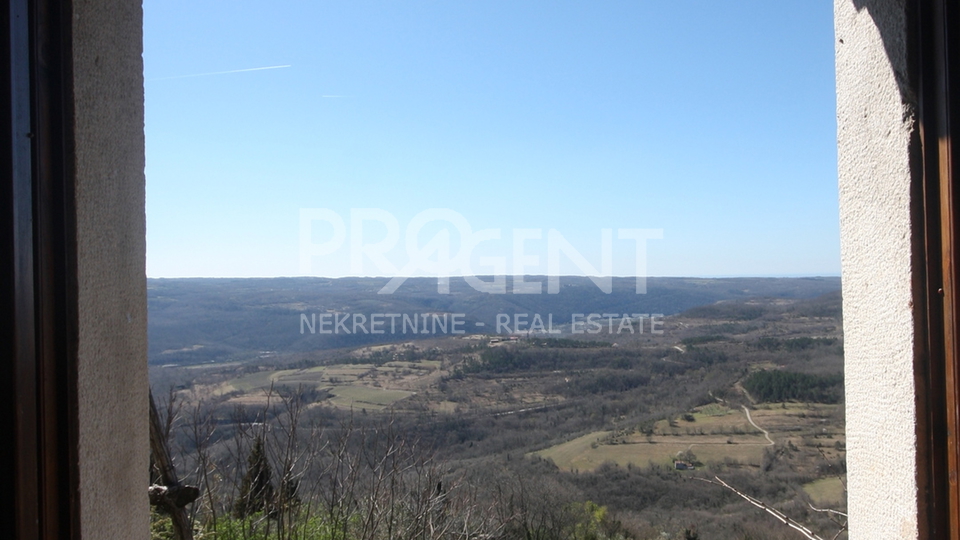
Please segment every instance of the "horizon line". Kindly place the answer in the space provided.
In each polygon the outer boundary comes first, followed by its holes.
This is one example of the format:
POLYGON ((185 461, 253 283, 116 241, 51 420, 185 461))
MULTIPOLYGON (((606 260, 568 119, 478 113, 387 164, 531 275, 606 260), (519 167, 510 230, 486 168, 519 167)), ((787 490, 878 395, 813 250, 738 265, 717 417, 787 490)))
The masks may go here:
POLYGON ((643 276, 623 275, 595 276, 571 274, 562 274, 558 276, 553 276, 545 274, 525 274, 521 275, 507 274, 494 275, 488 274, 437 276, 387 276, 365 275, 329 276, 301 275, 244 276, 146 276, 147 279, 291 279, 391 279, 399 278, 404 279, 462 279, 466 277, 488 278, 493 277, 502 277, 545 278, 556 277, 560 278, 615 279, 636 279, 640 278, 649 279, 793 279, 816 278, 841 278, 840 273, 799 273, 797 274, 728 274, 706 275, 657 275, 643 276))

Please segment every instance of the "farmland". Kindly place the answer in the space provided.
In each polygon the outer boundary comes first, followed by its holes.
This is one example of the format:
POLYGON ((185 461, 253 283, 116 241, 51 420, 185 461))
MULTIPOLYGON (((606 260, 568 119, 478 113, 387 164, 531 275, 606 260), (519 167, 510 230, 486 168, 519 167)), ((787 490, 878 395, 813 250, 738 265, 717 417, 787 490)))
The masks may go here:
POLYGON ((265 405, 268 401, 272 390, 279 388, 325 392, 330 395, 327 403, 336 407, 347 409, 351 408, 381 410, 416 394, 415 390, 429 384, 431 374, 435 375, 440 366, 438 361, 396 361, 379 364, 335 364, 299 369, 283 369, 258 371, 224 381, 215 388, 214 395, 228 397, 228 402, 246 405, 265 405))
MULTIPOLYGON (((727 491, 688 480, 717 476, 770 503, 803 510, 808 503, 844 510, 845 445, 842 376, 842 326, 839 317, 839 294, 810 300, 764 299, 716 303, 664 318, 661 333, 607 332, 576 335, 568 327, 551 337, 482 335, 448 336, 272 355, 250 362, 153 367, 156 383, 180 389, 173 394, 184 404, 205 409, 224 436, 258 424, 263 417, 282 424, 291 407, 300 407, 299 422, 333 434, 346 425, 375 434, 395 433, 421 445, 452 478, 470 478, 473 486, 498 492, 502 481, 539 483, 565 501, 592 501, 605 506, 642 538, 674 537, 692 522, 704 537, 725 538, 729 520, 749 523, 752 531, 770 531, 768 522, 727 491), (690 464, 677 471, 676 459, 690 464)), ((823 516, 806 517, 832 538, 836 526, 823 516)), ((615 319, 607 328, 630 328, 630 322, 615 319)), ((220 449, 223 456, 238 454, 220 449)))
POLYGON ((683 454, 694 455, 701 465, 715 464, 761 466, 765 449, 779 443, 808 448, 811 458, 822 451, 835 456, 837 446, 844 443, 843 435, 835 430, 835 424, 830 423, 831 430, 828 435, 821 420, 837 413, 837 407, 814 404, 767 404, 751 413, 756 422, 768 431, 773 442, 767 440, 761 431, 751 425, 743 411, 716 405, 695 409, 681 418, 659 421, 645 433, 636 431, 625 434, 607 431, 594 432, 531 454, 551 461, 563 471, 593 471, 605 463, 613 463, 622 466, 645 466, 651 463, 669 466, 683 454), (831 448, 822 450, 824 443, 831 448))

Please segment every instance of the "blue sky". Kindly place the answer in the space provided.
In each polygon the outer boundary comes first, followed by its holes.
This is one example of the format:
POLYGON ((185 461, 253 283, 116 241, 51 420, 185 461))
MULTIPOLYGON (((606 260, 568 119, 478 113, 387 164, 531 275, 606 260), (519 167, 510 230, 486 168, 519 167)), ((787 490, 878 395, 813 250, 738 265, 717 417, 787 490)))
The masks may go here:
MULTIPOLYGON (((326 208, 342 218, 352 238, 351 208, 379 208, 397 220, 400 241, 383 256, 398 270, 411 258, 404 240, 414 216, 429 209, 448 209, 462 216, 473 231, 498 229, 502 236, 475 249, 472 270, 489 275, 479 256, 500 258, 514 269, 514 229, 540 230, 542 236, 520 245, 524 255, 540 263, 524 267, 524 273, 547 274, 548 230, 554 229, 592 266, 602 268, 602 229, 612 229, 612 274, 634 275, 635 242, 618 238, 618 229, 662 229, 662 238, 647 241, 647 275, 675 276, 838 275, 839 263, 832 3, 826 0, 557 2, 509 1, 268 1, 148 0, 144 4, 147 162, 147 270, 150 277, 326 275, 391 275, 367 256, 351 267, 349 239, 334 253, 310 258, 307 271, 300 265, 302 245, 328 242, 335 226, 323 221, 310 222, 306 238, 301 235, 301 208, 326 208)), ((464 246, 457 228, 435 221, 419 231, 417 247, 447 229, 454 252, 464 246)), ((389 225, 367 220, 355 241, 372 245, 387 236, 389 225)), ((591 273, 563 258, 562 274, 591 273)))

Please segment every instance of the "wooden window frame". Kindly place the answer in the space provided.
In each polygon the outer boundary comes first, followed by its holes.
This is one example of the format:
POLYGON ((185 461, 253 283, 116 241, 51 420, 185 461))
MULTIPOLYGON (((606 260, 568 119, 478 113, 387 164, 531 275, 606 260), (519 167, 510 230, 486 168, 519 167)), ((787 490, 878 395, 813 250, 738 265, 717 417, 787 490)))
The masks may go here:
POLYGON ((77 302, 74 185, 71 2, 46 0, 4 0, 0 2, 0 202, 0 432, 10 439, 0 446, 0 519, 0 538, 79 538, 77 375, 77 302))
POLYGON ((917 411, 919 532, 921 538, 960 540, 960 440, 960 281, 960 198, 960 188, 954 163, 958 153, 960 108, 960 4, 947 0, 920 0, 908 3, 908 59, 912 89, 916 89, 918 129, 913 159, 915 186, 912 200, 916 201, 914 215, 918 227, 915 284, 917 326, 917 411))

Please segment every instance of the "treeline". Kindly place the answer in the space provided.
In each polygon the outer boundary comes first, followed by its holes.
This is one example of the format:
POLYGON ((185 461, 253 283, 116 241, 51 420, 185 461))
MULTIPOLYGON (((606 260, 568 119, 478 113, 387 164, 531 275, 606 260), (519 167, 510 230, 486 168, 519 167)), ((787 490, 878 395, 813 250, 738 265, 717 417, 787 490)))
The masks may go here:
POLYGON ((578 396, 586 394, 598 394, 610 392, 623 392, 649 384, 651 377, 642 373, 628 370, 596 370, 570 379, 555 389, 558 393, 568 396, 578 396))
POLYGON ((525 344, 517 346, 501 346, 485 348, 480 354, 478 359, 467 360, 455 369, 455 377, 470 374, 503 374, 527 371, 545 371, 576 370, 600 368, 631 369, 637 367, 642 358, 638 351, 623 351, 613 348, 591 348, 587 349, 575 347, 548 348, 532 347, 525 344))
POLYGON ((825 375, 816 375, 776 370, 756 371, 743 381, 743 385, 754 398, 762 402, 773 402, 796 401, 824 403, 837 403, 842 398, 843 382, 843 374, 825 375))
POLYGON ((682 355, 680 358, 688 362, 703 366, 710 366, 714 364, 725 363, 730 361, 735 358, 722 351, 706 348, 702 348, 690 346, 686 354, 682 355))
POLYGON ((748 321, 758 319, 762 317, 766 314, 766 310, 762 307, 757 305, 752 305, 736 302, 723 302, 714 304, 701 306, 684 311, 682 315, 689 318, 716 319, 727 321, 748 321))
POLYGON ((528 339, 528 343, 534 346, 552 348, 575 348, 579 349, 598 348, 606 348, 614 346, 611 342, 607 342, 594 340, 579 340, 563 338, 535 338, 528 339))
POLYGON ((719 341, 725 341, 729 338, 723 335, 715 334, 710 335, 696 336, 682 339, 681 344, 689 346, 694 345, 692 346, 719 341))
MULTIPOLYGON (((336 358, 334 363, 341 364, 372 364, 376 366, 381 366, 390 362, 413 362, 443 360, 443 352, 437 348, 423 349, 408 345, 387 347, 367 352, 361 355, 348 354, 336 358)), ((457 351, 470 350, 469 346, 457 351)))
POLYGON ((769 351, 778 351, 783 350, 789 352, 798 352, 822 346, 830 346, 836 344, 837 340, 833 338, 818 338, 803 336, 803 337, 784 339, 769 337, 760 337, 754 345, 759 349, 769 351))
POLYGON ((703 347, 690 347, 686 354, 672 349, 628 350, 609 347, 585 349, 579 348, 541 348, 522 345, 490 347, 482 350, 478 358, 469 358, 454 368, 452 378, 461 379, 468 375, 491 376, 525 372, 555 372, 560 371, 581 373, 586 370, 604 369, 621 370, 635 370, 650 374, 680 375, 690 370, 729 362, 738 359, 722 351, 703 347))

